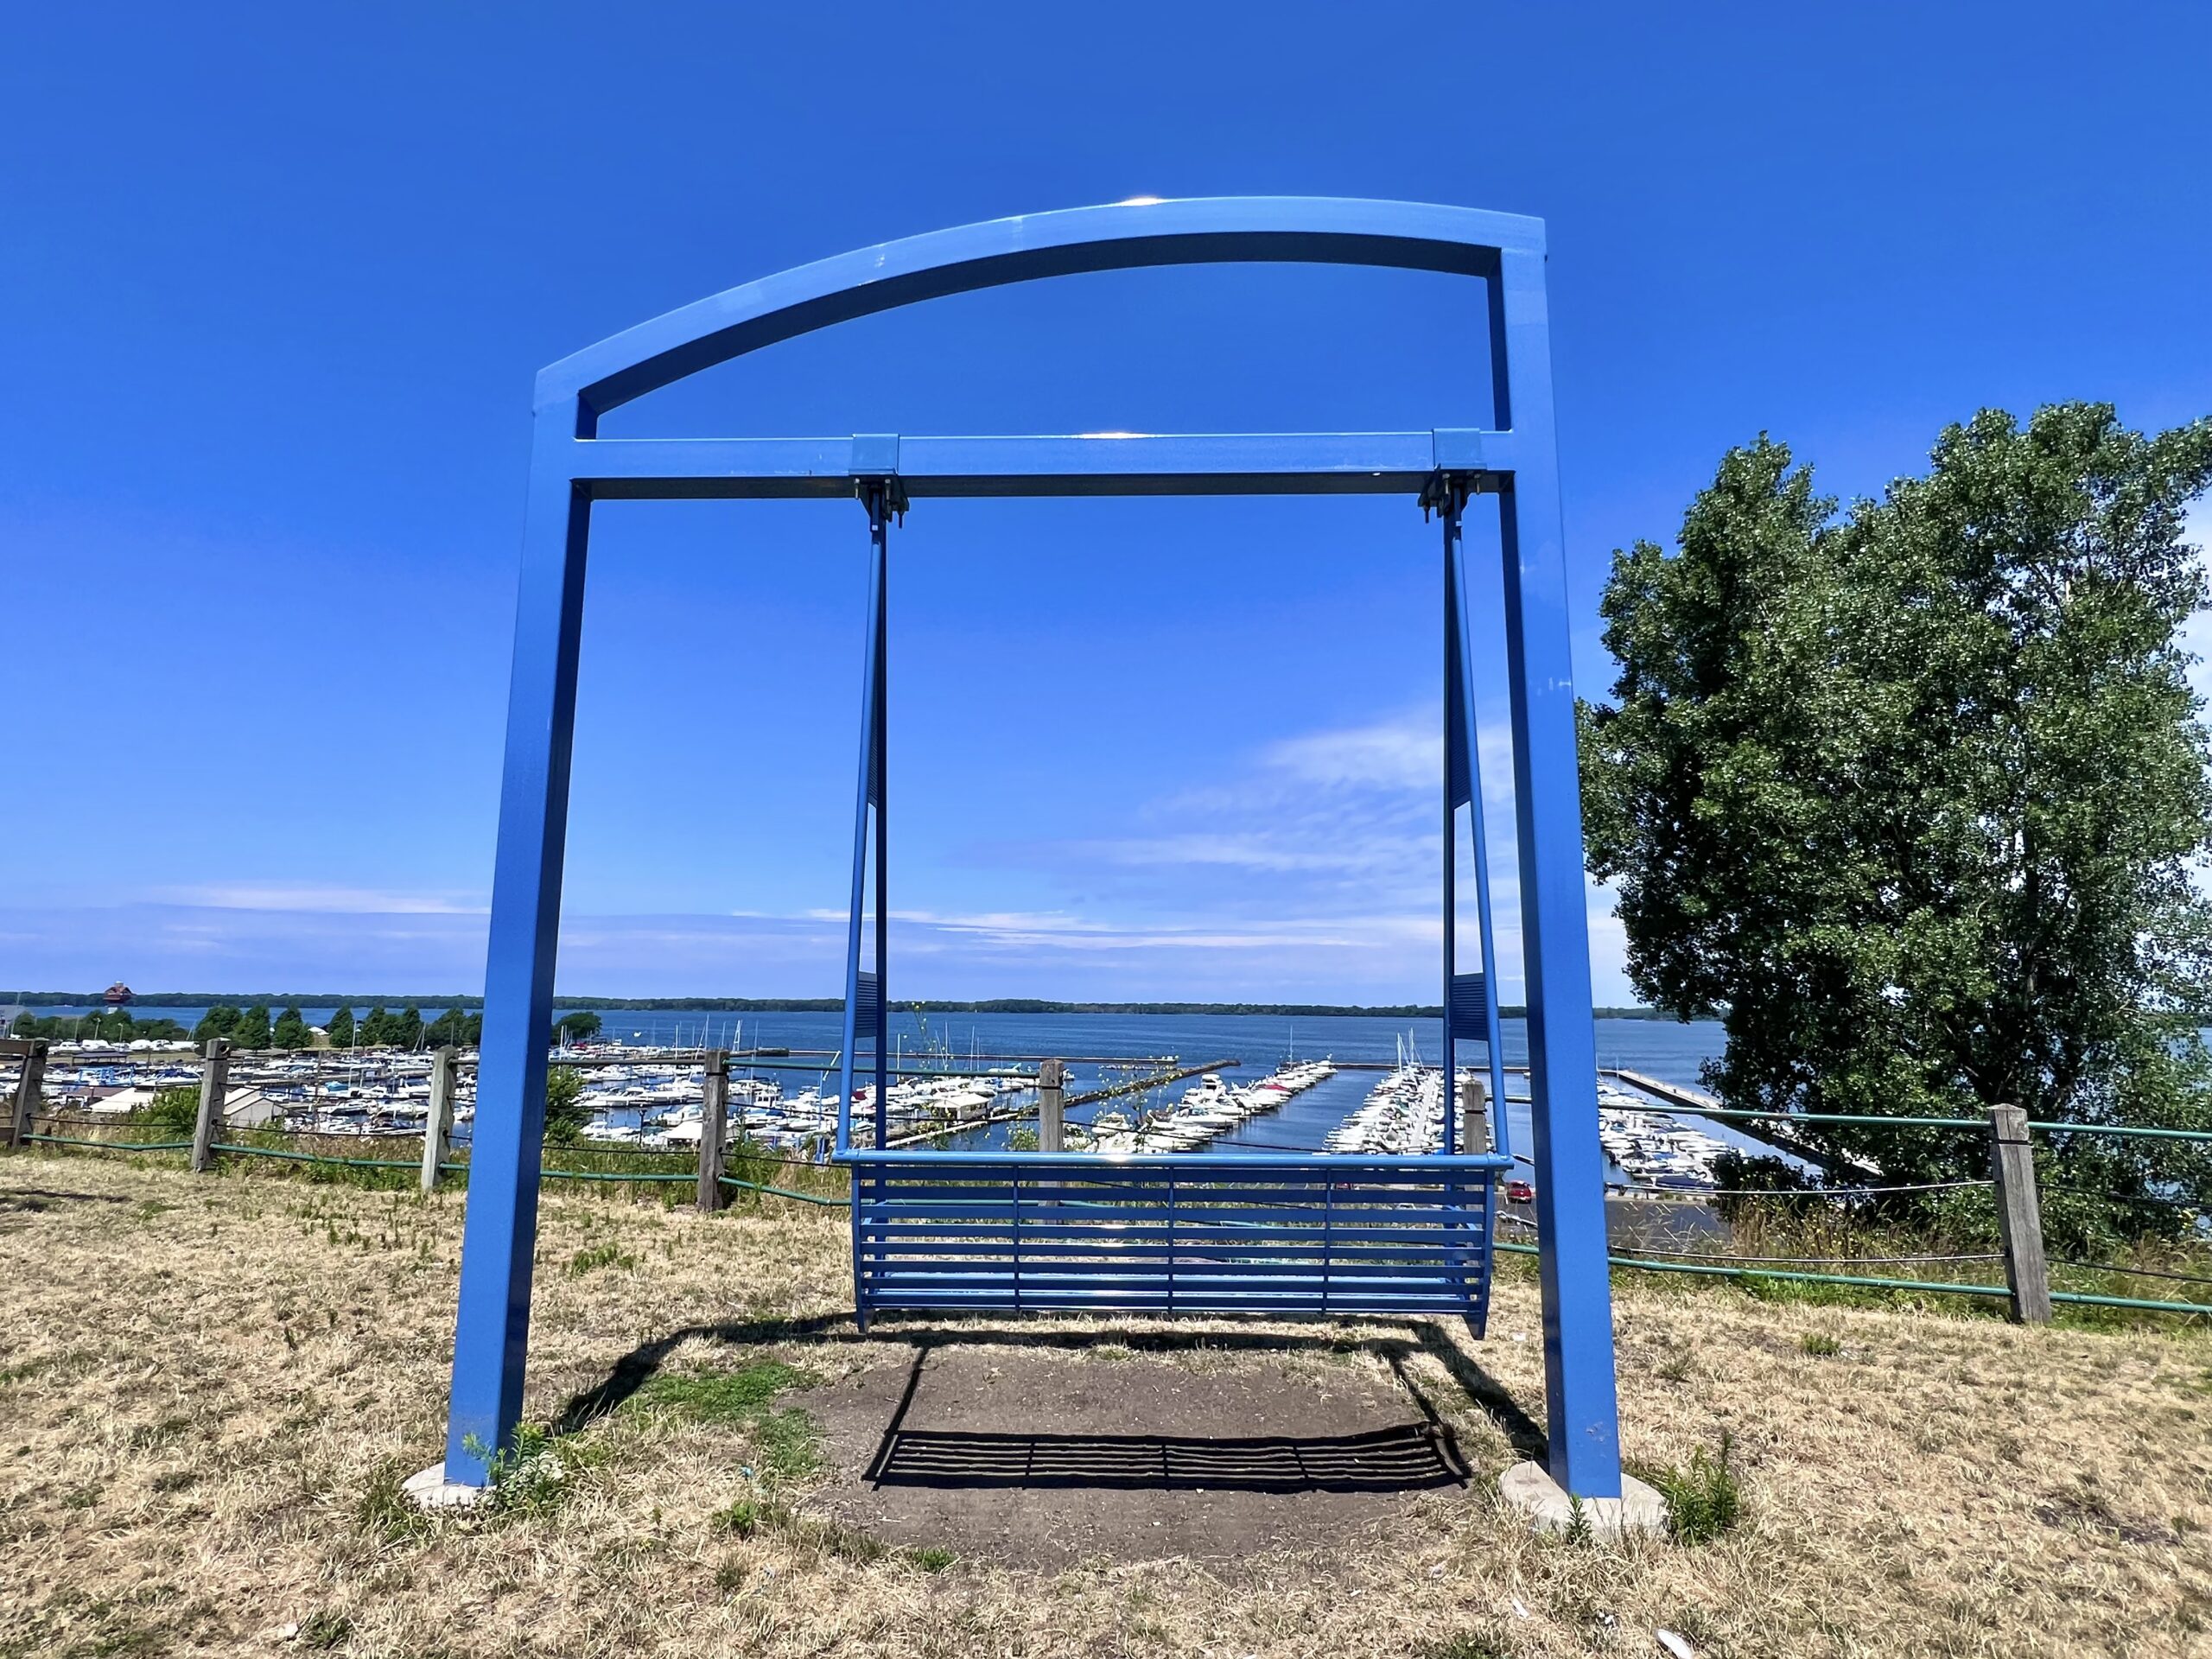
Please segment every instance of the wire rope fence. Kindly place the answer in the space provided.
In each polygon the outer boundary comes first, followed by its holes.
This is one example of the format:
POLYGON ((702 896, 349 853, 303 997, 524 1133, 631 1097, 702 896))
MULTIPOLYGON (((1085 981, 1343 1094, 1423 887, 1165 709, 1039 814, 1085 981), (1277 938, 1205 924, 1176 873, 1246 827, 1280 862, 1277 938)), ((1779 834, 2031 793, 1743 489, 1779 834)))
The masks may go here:
MULTIPOLYGON (((2101 1138, 2147 1146, 2212 1146, 2212 1133, 2167 1127, 2026 1118, 2014 1108, 1995 1108, 1990 1119, 1740 1109, 1684 1097, 1651 1109, 1721 1121, 1783 1122, 1791 1128, 1948 1130, 1988 1141, 1991 1176, 1912 1181, 1849 1180, 1802 1186, 1716 1185, 1671 1189, 1609 1183, 1615 1232, 1610 1262, 1617 1271, 1733 1280, 1752 1289, 2009 1300, 2016 1318, 2053 1306, 2200 1319, 2212 1314, 2212 1295, 2178 1300, 2175 1288, 2212 1285, 2212 1232, 2202 1193, 2182 1190, 2122 1192, 2038 1178, 2028 1137, 2041 1137, 2046 1150, 2101 1138), (2039 1205, 2045 1199, 2172 1215, 2183 1225, 2125 1262, 2044 1252, 2039 1205), (1899 1199, 1972 1204, 1973 1227, 1998 1233, 1997 1249, 1967 1237, 1916 1242, 1897 1230, 1885 1209, 1899 1199), (1686 1232, 1622 1219, 1643 1211, 1685 1217, 1686 1232), (1885 1268, 1946 1270, 1916 1277, 1851 1270, 1885 1268)), ((18 1043, 11 1142, 66 1153, 185 1159, 197 1169, 223 1160, 265 1160, 317 1178, 393 1187, 467 1178, 467 1145, 450 1141, 461 1067, 446 1059, 423 1126, 330 1126, 327 1101, 272 1099, 265 1078, 250 1085, 264 1120, 248 1126, 225 1116, 226 1062, 240 1058, 213 1045, 199 1063, 197 1088, 168 1063, 170 1112, 124 1116, 41 1110, 37 1093, 43 1058, 37 1042, 18 1043), (198 1096, 192 1122, 173 1106, 188 1090, 198 1096)), ((847 1208, 852 1188, 843 1166, 743 1138, 741 1106, 735 1141, 702 1134, 696 1147, 611 1143, 574 1135, 545 1143, 540 1179, 660 1195, 671 1203, 689 1185, 704 1209, 771 1198, 817 1210, 847 1208)), ((705 1052, 588 1060, 695 1074, 700 1103, 727 1103, 734 1072, 758 1063, 743 1054, 705 1052)), ((1526 1198, 1496 1205, 1501 1254, 1535 1253, 1539 1208, 1526 1198)), ((1239 1132, 1223 1152, 1326 1154, 1239 1132)))

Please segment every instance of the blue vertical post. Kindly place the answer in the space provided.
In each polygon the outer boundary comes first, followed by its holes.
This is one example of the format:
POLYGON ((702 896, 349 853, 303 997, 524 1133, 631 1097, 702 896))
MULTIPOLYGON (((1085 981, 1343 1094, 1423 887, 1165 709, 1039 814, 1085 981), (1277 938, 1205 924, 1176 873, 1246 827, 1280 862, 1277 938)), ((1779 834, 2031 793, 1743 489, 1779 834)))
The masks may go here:
POLYGON ((1458 515, 1456 486, 1447 476, 1442 480, 1446 548, 1445 573, 1445 785, 1443 807, 1442 1092, 1443 1120, 1442 1150, 1446 1156, 1457 1154, 1459 1115, 1456 1077, 1456 1041, 1459 1024, 1457 962, 1457 809, 1465 785, 1461 718, 1458 705, 1458 596, 1452 546, 1458 515))
POLYGON ((872 797, 874 805, 874 962, 876 978, 873 1037, 874 1064, 874 1145, 880 1151, 888 1145, 887 1095, 889 1087, 887 950, 887 619, 888 600, 887 537, 893 498, 888 481, 870 486, 868 495, 876 597, 873 635, 872 797))
POLYGON ((1455 631, 1457 683, 1446 689, 1460 717, 1472 852, 1476 865, 1478 936, 1484 980, 1484 1033, 1496 1151, 1510 1155, 1512 1149, 1509 1109, 1504 1090, 1497 954, 1495 944, 1490 867, 1479 747, 1479 730, 1472 690, 1472 640, 1464 538, 1464 497, 1454 492, 1449 495, 1446 520, 1448 590, 1455 596, 1451 625, 1455 631))
POLYGON ((568 457, 579 429, 579 405, 569 399, 537 413, 517 613, 486 980, 486 1005, 470 1164, 444 1471, 448 1482, 476 1486, 489 1483, 488 1458, 512 1446, 523 1399, 557 930, 563 879, 589 505, 573 480, 568 457))
POLYGON ((1514 433, 1515 470, 1501 516, 1531 1074, 1533 1142, 1548 1389, 1548 1471, 1567 1492, 1586 1498, 1619 1497, 1621 1484, 1602 1150, 1599 1142, 1576 734, 1543 255, 1507 249, 1491 286, 1491 345, 1500 394, 1497 424, 1514 433))
MULTIPOLYGON (((874 501, 864 496, 869 508, 871 538, 866 644, 864 652, 859 777, 857 785, 845 995, 840 1064, 840 1096, 836 1143, 839 1151, 850 1149, 852 1103, 857 1077, 856 1052, 858 1042, 875 1028, 864 1007, 863 915, 871 855, 880 838, 872 835, 880 810, 878 803, 880 693, 879 677, 885 656, 881 648, 887 571, 887 538, 879 532, 879 514, 874 501)), ((876 958, 879 993, 881 959, 876 958)))
MULTIPOLYGON (((1441 468, 1424 489, 1423 503, 1440 509, 1444 531, 1446 617, 1445 676, 1446 766, 1445 882, 1446 972, 1446 1076, 1456 1080, 1456 1040, 1469 1020, 1457 973, 1456 808, 1468 806, 1477 880, 1477 912, 1482 969, 1475 982, 1479 986, 1496 1149, 1510 1154, 1511 1139, 1504 1096, 1489 861, 1478 741, 1478 728, 1471 688, 1472 644, 1464 545, 1464 510, 1471 488, 1466 476, 1441 468)), ((1456 1107, 1447 1103, 1446 1151, 1455 1150, 1452 1126, 1456 1124, 1456 1107)))
MULTIPOLYGON (((857 1046, 864 1038, 871 1043, 874 1074, 873 1147, 880 1152, 887 1142, 887 1007, 885 997, 887 937, 886 766, 887 700, 887 522, 897 499, 894 481, 865 479, 858 487, 869 519, 871 543, 861 715, 861 760, 857 791, 836 1143, 841 1153, 851 1147, 852 1103, 858 1073, 857 1046), (874 875, 872 972, 862 968, 863 909, 872 859, 874 875)), ((855 1323, 865 1332, 868 1313, 861 1222, 863 1179, 855 1170, 851 1192, 855 1323)), ((873 441, 855 439, 856 452, 873 441)))

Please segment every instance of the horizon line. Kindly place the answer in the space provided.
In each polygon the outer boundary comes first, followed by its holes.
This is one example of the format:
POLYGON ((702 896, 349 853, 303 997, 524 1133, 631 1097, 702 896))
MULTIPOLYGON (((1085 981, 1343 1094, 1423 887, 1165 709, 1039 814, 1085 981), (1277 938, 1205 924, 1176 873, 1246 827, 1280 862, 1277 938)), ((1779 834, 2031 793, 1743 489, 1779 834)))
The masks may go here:
MULTIPOLYGON (((1342 1003, 1161 998, 1130 1000, 1008 997, 894 999, 894 1013, 1123 1014, 1442 1018, 1440 1003, 1342 1003)), ((116 1009, 232 1006, 382 1006, 475 1009, 486 1005, 481 994, 136 992, 116 1009)), ((556 1009, 690 1012, 785 1013, 841 1012, 845 1005, 841 997, 588 997, 555 993, 556 1009)), ((0 1007, 103 1006, 105 991, 18 991, 15 1001, 0 1007)), ((1672 1014, 1643 1006, 1618 1005, 1593 1007, 1595 1017, 1675 1020, 1672 1014)), ((1500 1006, 1500 1017, 1526 1018, 1526 1004, 1500 1006)))

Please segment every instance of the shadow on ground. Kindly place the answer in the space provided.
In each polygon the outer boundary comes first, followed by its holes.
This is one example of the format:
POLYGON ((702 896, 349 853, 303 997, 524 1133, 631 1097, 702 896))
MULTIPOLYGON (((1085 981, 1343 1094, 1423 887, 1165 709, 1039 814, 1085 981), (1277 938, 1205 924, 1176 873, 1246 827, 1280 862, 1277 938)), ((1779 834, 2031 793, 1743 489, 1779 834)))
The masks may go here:
POLYGON ((1449 1425, 1459 1402, 1431 1398, 1440 1376, 1490 1417, 1519 1457, 1543 1457, 1542 1430, 1439 1325, 1423 1319, 1358 1334, 1333 1330, 1032 1328, 1008 1322, 877 1323, 862 1337, 846 1316, 690 1325, 639 1346, 566 1405, 556 1427, 573 1433, 614 1409, 646 1383, 683 1342, 774 1350, 804 1365, 808 1349, 825 1350, 814 1369, 838 1379, 791 1398, 820 1426, 829 1478, 808 1500, 892 1543, 934 1546, 1017 1565, 1053 1567, 1086 1557, 1231 1559, 1275 1548, 1324 1549, 1354 1531, 1390 1522, 1422 1502, 1458 1501, 1478 1485, 1449 1425), (1381 1359, 1383 1367, 1310 1363, 1364 1357, 1381 1359))

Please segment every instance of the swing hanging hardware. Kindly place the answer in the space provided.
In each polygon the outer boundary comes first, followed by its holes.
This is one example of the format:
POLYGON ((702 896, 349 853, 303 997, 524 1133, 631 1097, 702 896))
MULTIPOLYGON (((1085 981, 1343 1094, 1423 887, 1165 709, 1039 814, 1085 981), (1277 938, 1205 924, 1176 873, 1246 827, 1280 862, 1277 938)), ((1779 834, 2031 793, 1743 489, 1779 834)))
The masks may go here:
POLYGON ((901 524, 910 499, 896 474, 884 476, 855 478, 855 493, 868 513, 872 528, 880 528, 887 519, 894 519, 901 524))
POLYGON ((849 467, 857 496, 869 513, 872 527, 879 527, 883 519, 895 517, 901 524, 910 499, 899 475, 900 441, 897 434, 859 434, 852 438, 849 467))
POLYGON ((1469 498, 1488 487, 1496 488, 1495 478, 1486 465, 1485 442, 1495 435, 1474 429, 1433 429, 1431 436, 1434 469, 1424 481, 1420 498, 1426 521, 1432 513, 1441 510, 1449 517, 1462 512, 1469 498))
POLYGON ((1427 523, 1433 512, 1441 512, 1450 518, 1462 513, 1470 497, 1480 492, 1483 474, 1474 472, 1441 469, 1431 474, 1424 482, 1419 499, 1427 523))

